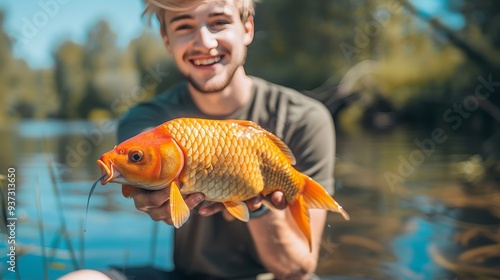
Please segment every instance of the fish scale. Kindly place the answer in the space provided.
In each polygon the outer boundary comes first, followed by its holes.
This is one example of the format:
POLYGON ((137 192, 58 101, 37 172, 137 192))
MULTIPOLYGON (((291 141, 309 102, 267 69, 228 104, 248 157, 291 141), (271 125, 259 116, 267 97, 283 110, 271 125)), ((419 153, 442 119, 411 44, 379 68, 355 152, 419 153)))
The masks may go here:
MULTIPOLYGON (((271 160, 277 148, 271 146, 272 142, 263 134, 253 133, 251 137, 238 137, 238 135, 249 135, 246 127, 235 126, 229 123, 212 122, 207 121, 201 125, 199 121, 183 126, 174 120, 168 123, 167 128, 182 145, 185 149, 187 166, 179 180, 184 183, 181 193, 203 192, 208 200, 220 201, 229 196, 234 197, 238 200, 248 199, 263 191, 267 193, 277 189, 269 188, 264 190, 265 186, 271 187, 276 186, 285 181, 286 173, 274 177, 272 172, 261 172, 261 165, 275 165, 271 160), (204 153, 199 150, 211 149, 211 153, 204 153), (210 168, 211 172, 207 174, 206 170, 210 168), (200 139, 207 139, 207 141, 200 141, 200 139), (242 154, 247 156, 240 156, 242 154)), ((287 197, 293 197, 296 192, 291 188, 286 188, 285 192, 287 197)), ((288 180, 290 184, 298 181, 288 180)), ((279 161, 280 156, 274 160, 279 161)), ((279 170, 282 166, 274 169, 279 170)), ((265 166, 262 170, 266 170, 265 166)))
POLYGON ((308 208, 318 208, 341 213, 345 219, 350 219, 346 211, 332 198, 320 184, 294 168, 295 159, 288 147, 277 137, 250 121, 232 120, 215 120, 179 118, 167 122, 155 128, 140 134, 119 144, 112 150, 102 155, 98 162, 102 175, 101 183, 115 182, 123 184, 122 193, 128 197, 134 195, 136 187, 151 190, 157 190, 169 187, 171 223, 178 228, 188 220, 191 212, 182 195, 199 192, 204 194, 205 200, 221 202, 233 216, 245 222, 249 220, 249 211, 245 201, 260 194, 266 195, 278 190, 284 193, 290 213, 312 248, 308 208))

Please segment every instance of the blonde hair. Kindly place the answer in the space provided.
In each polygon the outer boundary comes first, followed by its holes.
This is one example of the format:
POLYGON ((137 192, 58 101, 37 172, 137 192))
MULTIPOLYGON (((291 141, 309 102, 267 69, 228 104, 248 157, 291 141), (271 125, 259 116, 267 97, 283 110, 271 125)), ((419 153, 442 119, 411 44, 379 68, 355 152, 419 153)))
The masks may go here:
MULTIPOLYGON (((165 32, 164 11, 167 10, 177 12, 185 11, 192 7, 196 4, 200 2, 207 2, 210 0, 144 0, 146 7, 142 15, 148 16, 148 20, 150 20, 154 13, 160 23, 162 32, 165 32)), ((243 23, 247 21, 247 19, 255 14, 254 2, 258 0, 234 0, 235 3, 240 13, 240 17, 243 23)))

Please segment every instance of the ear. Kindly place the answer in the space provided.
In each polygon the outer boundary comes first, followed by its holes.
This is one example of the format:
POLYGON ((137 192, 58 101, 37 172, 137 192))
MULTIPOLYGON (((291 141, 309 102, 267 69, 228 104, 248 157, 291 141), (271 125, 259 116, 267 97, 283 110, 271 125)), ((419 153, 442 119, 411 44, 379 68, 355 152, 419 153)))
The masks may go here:
POLYGON ((245 34, 244 35, 243 42, 247 47, 253 41, 254 33, 254 23, 253 16, 249 16, 245 22, 244 23, 245 34))

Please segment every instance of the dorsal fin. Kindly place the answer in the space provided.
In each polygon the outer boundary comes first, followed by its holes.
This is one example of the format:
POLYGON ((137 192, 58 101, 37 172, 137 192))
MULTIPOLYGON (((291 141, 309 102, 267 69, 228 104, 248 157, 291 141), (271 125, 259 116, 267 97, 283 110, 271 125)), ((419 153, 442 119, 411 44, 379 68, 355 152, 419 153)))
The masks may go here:
POLYGON ((230 122, 236 123, 236 124, 247 127, 251 127, 261 133, 264 133, 287 157, 290 164, 294 165, 296 162, 296 160, 293 154, 287 145, 280 139, 276 136, 270 132, 264 129, 255 123, 251 121, 245 120, 227 120, 230 122))

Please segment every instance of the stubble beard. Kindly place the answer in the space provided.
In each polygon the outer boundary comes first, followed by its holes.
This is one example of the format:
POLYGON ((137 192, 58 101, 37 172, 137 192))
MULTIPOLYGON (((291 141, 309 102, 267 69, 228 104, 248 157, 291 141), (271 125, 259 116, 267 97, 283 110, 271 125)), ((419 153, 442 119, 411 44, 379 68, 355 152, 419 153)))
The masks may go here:
POLYGON ((235 68, 224 74, 219 74, 213 78, 220 79, 217 81, 210 81, 210 80, 205 83, 201 83, 197 81, 191 75, 187 75, 186 78, 189 84, 194 88, 201 93, 206 94, 211 94, 223 91, 230 83, 233 78, 235 73, 238 68, 235 68), (225 75, 225 77, 218 77, 221 75, 225 75))
POLYGON ((190 85, 195 89, 201 93, 206 94, 211 94, 220 92, 227 88, 231 82, 237 70, 244 65, 246 58, 246 51, 244 52, 242 60, 234 66, 230 65, 226 65, 225 67, 229 67, 222 72, 224 73, 217 74, 213 77, 203 84, 199 82, 189 73, 185 75, 185 77, 190 85))

